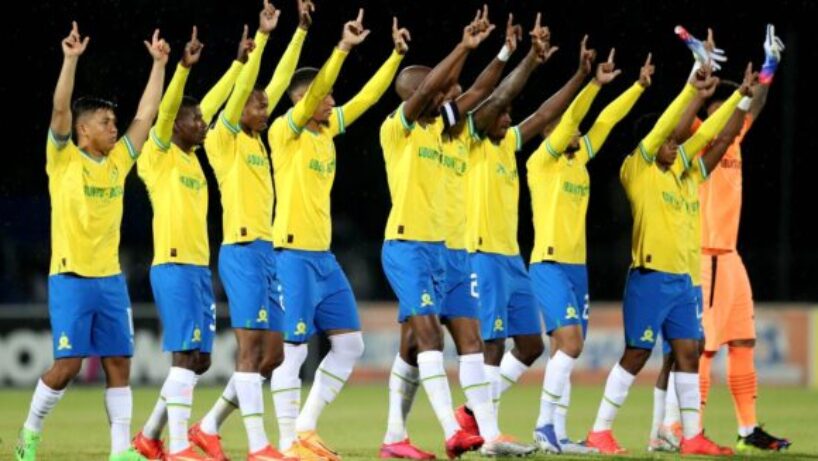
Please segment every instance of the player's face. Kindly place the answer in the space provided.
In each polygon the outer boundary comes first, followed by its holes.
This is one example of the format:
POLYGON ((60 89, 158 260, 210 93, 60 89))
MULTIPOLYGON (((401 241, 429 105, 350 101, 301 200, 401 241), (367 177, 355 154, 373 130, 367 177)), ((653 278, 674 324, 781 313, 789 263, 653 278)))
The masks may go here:
POLYGON ((83 115, 77 124, 78 138, 82 139, 80 142, 92 150, 106 155, 112 150, 117 141, 118 131, 116 125, 116 117, 113 111, 109 109, 98 109, 92 113, 83 115))
POLYGON ((254 91, 247 102, 242 113, 241 120, 242 125, 249 127, 254 133, 259 133, 267 128, 267 115, 268 99, 266 95, 263 91, 254 91))
POLYGON ((203 144, 207 130, 207 127, 205 123, 199 106, 181 108, 176 118, 174 128, 177 135, 187 144, 193 146, 199 146, 203 144))
POLYGON ((670 138, 661 146, 657 155, 656 159, 658 164, 664 167, 668 168, 672 166, 675 161, 678 154, 678 145, 675 139, 670 138))
POLYGON ((333 109, 335 106, 335 102, 333 97, 331 93, 328 93, 319 104, 315 111, 313 115, 313 119, 317 122, 321 124, 328 122, 333 109))
POLYGON ((491 139, 498 140, 504 138, 511 124, 510 108, 507 108, 501 112, 496 119, 494 124, 490 128, 488 131, 488 135, 491 139))

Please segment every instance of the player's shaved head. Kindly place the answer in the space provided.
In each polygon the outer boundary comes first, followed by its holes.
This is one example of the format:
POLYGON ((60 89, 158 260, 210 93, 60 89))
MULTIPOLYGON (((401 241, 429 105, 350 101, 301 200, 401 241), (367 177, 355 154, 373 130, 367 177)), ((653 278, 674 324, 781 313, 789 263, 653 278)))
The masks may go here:
POLYGON ((431 70, 428 66, 416 65, 405 67, 398 75, 395 82, 395 89, 401 99, 405 101, 416 91, 431 70))
POLYGON ((319 69, 312 67, 302 67, 294 72, 287 90, 287 92, 292 101, 294 102, 298 99, 296 96, 306 90, 318 74, 319 73, 319 69))

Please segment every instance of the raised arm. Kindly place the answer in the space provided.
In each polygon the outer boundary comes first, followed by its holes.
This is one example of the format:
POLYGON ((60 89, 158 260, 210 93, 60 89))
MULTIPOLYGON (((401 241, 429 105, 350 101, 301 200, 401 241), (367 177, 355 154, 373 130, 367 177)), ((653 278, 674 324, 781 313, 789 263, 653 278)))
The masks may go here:
POLYGON ((199 61, 201 54, 204 45, 197 39, 197 29, 194 25, 191 38, 185 45, 182 58, 162 99, 159 108, 159 112, 152 135, 156 144, 164 149, 169 148, 175 119, 183 98, 185 85, 189 74, 190 68, 199 61))
POLYGON ((284 53, 280 59, 275 69, 271 79, 265 90, 268 99, 267 114, 270 115, 286 90, 296 69, 307 32, 312 22, 311 13, 315 11, 315 7, 311 0, 298 0, 299 24, 293 36, 284 53))
POLYGON ((562 116, 558 125, 545 141, 547 149, 552 156, 559 156, 564 152, 570 143, 602 85, 608 84, 620 74, 622 70, 616 70, 613 59, 615 50, 611 49, 608 59, 605 63, 599 64, 595 76, 576 97, 562 116))
POLYGON ((753 100, 749 112, 754 121, 758 117, 766 102, 769 89, 776 71, 781 59, 781 53, 785 48, 783 42, 779 37, 775 35, 775 26, 768 23, 766 36, 764 44, 765 57, 765 61, 759 76, 759 83, 754 90, 753 100))
POLYGON ((562 88, 542 103, 538 109, 519 125, 523 144, 536 135, 542 132, 544 128, 558 118, 566 109, 568 105, 581 86, 587 76, 593 70, 593 62, 596 56, 596 50, 586 48, 588 36, 582 38, 580 54, 580 63, 577 71, 562 88))
POLYGON ((332 89, 345 59, 351 49, 362 42, 369 35, 370 30, 364 28, 363 21, 364 9, 359 9, 358 17, 353 21, 345 23, 341 40, 326 63, 322 67, 302 98, 297 102, 291 112, 289 121, 293 126, 294 131, 299 132, 307 124, 322 100, 332 89))
POLYGON ((153 60, 153 64, 148 81, 139 103, 135 117, 127 130, 126 134, 136 152, 140 152, 148 136, 151 125, 156 115, 162 94, 166 66, 170 51, 169 45, 159 37, 159 29, 154 31, 151 43, 145 41, 144 43, 153 60))
POLYGON ((479 107, 473 112, 473 128, 479 133, 484 131, 521 91, 534 69, 548 60, 559 48, 551 46, 549 28, 540 26, 541 14, 537 13, 534 27, 530 34, 532 42, 530 51, 524 58, 479 107))
POLYGON ((680 146, 680 151, 684 154, 683 157, 689 159, 710 143, 713 139, 725 126, 733 114, 742 97, 745 96, 749 97, 753 94, 751 88, 757 75, 752 72, 752 64, 748 63, 744 76, 743 82, 740 88, 733 93, 721 106, 706 119, 693 135, 680 146))
POLYGON ((507 61, 517 48, 517 44, 522 36, 522 30, 520 25, 513 24, 513 15, 509 14, 506 30, 505 41, 503 47, 499 53, 480 74, 468 90, 458 97, 455 102, 459 114, 464 114, 472 110, 494 89, 501 77, 507 61))
POLYGON ((259 16, 259 28, 254 37, 255 48, 250 52, 247 62, 240 72, 233 90, 229 98, 222 116, 233 132, 238 132, 241 114, 246 103, 253 91, 259 71, 262 54, 268 40, 270 32, 277 26, 280 10, 275 9, 268 0, 264 0, 264 6, 259 16))
POLYGON ((410 124, 419 118, 424 109, 437 93, 442 90, 449 81, 452 73, 463 63, 469 52, 476 48, 489 34, 494 29, 493 25, 485 27, 474 25, 479 22, 477 18, 470 24, 464 28, 462 40, 446 57, 431 70, 420 85, 402 105, 404 119, 410 124))
POLYGON ((620 122, 627 115, 646 89, 651 85, 652 77, 655 69, 651 62, 651 55, 650 52, 644 64, 640 70, 639 80, 603 109, 600 113, 592 126, 584 137, 585 146, 590 158, 593 158, 603 145, 614 126, 620 122))
POLYGON ((72 119, 71 110, 71 101, 74 85, 77 63, 80 56, 85 50, 90 39, 89 37, 81 38, 76 21, 72 25, 72 29, 68 36, 62 40, 62 49, 64 56, 63 63, 53 97, 53 104, 50 129, 54 135, 66 138, 70 135, 72 119))
POLYGON ((248 37, 248 26, 244 25, 242 37, 239 43, 237 58, 231 64, 230 68, 208 92, 200 102, 200 107, 205 124, 209 124, 218 111, 227 100, 231 92, 239 74, 244 65, 247 61, 250 53, 255 47, 254 41, 248 37))
POLYGON ((397 18, 393 17, 392 34, 394 49, 389 57, 356 95, 341 107, 343 127, 349 126, 367 110, 378 101, 388 88, 394 77, 403 58, 408 50, 407 41, 411 40, 409 31, 398 26, 397 18))

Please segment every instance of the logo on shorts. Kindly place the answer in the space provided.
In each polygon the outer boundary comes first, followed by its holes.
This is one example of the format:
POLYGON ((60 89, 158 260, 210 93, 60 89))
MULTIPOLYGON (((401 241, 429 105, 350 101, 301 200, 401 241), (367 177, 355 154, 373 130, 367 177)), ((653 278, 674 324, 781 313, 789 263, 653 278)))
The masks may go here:
POLYGON ((579 319, 578 314, 576 308, 572 306, 568 306, 566 310, 566 314, 565 318, 566 320, 575 319, 579 319))
POLYGON ((256 320, 257 323, 267 323, 268 321, 268 314, 264 307, 262 306, 259 310, 257 319, 256 320))
POLYGON ((433 306, 434 304, 432 297, 429 293, 425 292, 424 292, 421 297, 421 307, 433 306))
POLYGON ((300 321, 296 324, 295 331, 295 335, 305 335, 307 331, 307 327, 306 323, 302 320, 298 320, 300 321))
POLYGON ((193 335, 192 342, 196 343, 197 342, 201 342, 202 340, 202 335, 201 330, 197 327, 193 330, 193 335))
POLYGON ((503 319, 498 317, 494 322, 494 326, 493 331, 504 331, 503 319))
POLYGON ((69 339, 65 333, 63 332, 60 337, 58 341, 58 345, 57 350, 70 350, 72 349, 72 345, 70 343, 69 339))
POLYGON ((649 326, 648 326, 639 341, 654 343, 655 341, 654 337, 654 333, 651 327, 649 326))

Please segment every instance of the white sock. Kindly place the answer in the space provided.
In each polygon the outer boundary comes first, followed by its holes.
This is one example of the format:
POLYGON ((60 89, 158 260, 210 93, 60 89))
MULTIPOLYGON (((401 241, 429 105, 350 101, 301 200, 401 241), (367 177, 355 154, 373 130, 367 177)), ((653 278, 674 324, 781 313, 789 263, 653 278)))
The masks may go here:
POLYGON ((500 374, 501 378, 500 385, 500 395, 518 381, 520 376, 530 367, 519 361, 510 351, 504 354, 500 364, 500 374))
POLYGON ((248 440, 249 452, 255 452, 260 450, 268 445, 268 440, 265 432, 263 415, 264 411, 264 401, 262 391, 262 376, 257 372, 234 372, 233 376, 240 408, 248 440))
POLYGON ((459 430, 459 426, 455 419, 452 404, 451 393, 446 373, 443 364, 443 356, 441 351, 432 350, 419 353, 417 358, 421 382, 428 397, 435 413, 443 429, 445 437, 447 440, 459 430))
POLYGON ((50 388, 40 379, 38 382, 31 400, 28 416, 24 424, 25 429, 38 433, 42 431, 43 420, 52 410, 65 393, 65 389, 61 390, 55 390, 50 388))
POLYGON ((149 439, 156 440, 160 439, 162 431, 167 423, 167 415, 166 396, 168 384, 168 378, 166 378, 160 391, 159 396, 149 417, 146 421, 142 431, 143 435, 149 439))
POLYGON ((665 417, 665 410, 668 392, 657 387, 654 387, 653 397, 653 417, 650 434, 650 440, 655 440, 658 436, 658 432, 659 428, 662 424, 665 417))
POLYGON ((362 334, 360 331, 329 336, 331 348, 324 358, 316 371, 314 382, 304 406, 296 421, 296 432, 315 430, 317 426, 317 421, 325 406, 331 403, 338 395, 352 372, 355 363, 364 353, 364 344, 362 334))
POLYGON ((753 433, 755 429, 758 426, 739 426, 738 432, 741 437, 746 437, 753 433))
POLYGON ((296 439, 295 423, 299 413, 301 404, 301 387, 300 370, 308 354, 308 344, 294 344, 284 343, 284 361, 273 372, 271 382, 271 388, 279 431, 279 450, 287 451, 296 439))
POLYGON ((541 427, 550 424, 554 425, 554 416, 556 408, 562 397, 566 382, 568 381, 576 359, 566 354, 562 351, 558 350, 547 364, 546 367, 541 396, 540 412, 536 423, 536 427, 541 427))
POLYGON ((502 392, 503 380, 500 375, 501 371, 499 366, 485 365, 485 371, 487 379, 491 382, 491 393, 492 401, 497 419, 499 420, 499 411, 500 397, 502 392))
POLYGON ((221 425, 232 412, 239 408, 239 404, 236 390, 234 377, 232 375, 222 394, 217 400, 202 420, 200 427, 205 434, 213 435, 217 434, 221 425))
POLYGON ((173 454, 183 451, 189 447, 187 431, 193 402, 193 394, 195 382, 195 373, 191 370, 172 366, 164 387, 167 410, 168 429, 170 441, 169 448, 169 453, 173 454))
POLYGON ((674 425, 672 424, 680 423, 681 419, 679 407, 679 402, 676 391, 675 378, 675 373, 671 372, 669 375, 664 416, 663 424, 668 427, 674 425))
POLYGON ((678 399, 680 410, 683 433, 684 439, 689 439, 695 437, 701 432, 700 423, 700 416, 701 400, 699 384, 699 373, 672 372, 675 377, 676 392, 678 399))
POLYGON ((617 363, 608 376, 604 393, 593 428, 593 432, 606 430, 610 430, 619 408, 625 402, 630 387, 636 377, 628 372, 617 363))
POLYGON ((499 437, 500 433, 492 399, 492 385, 486 375, 483 352, 459 356, 459 375, 461 387, 465 395, 470 408, 474 415, 481 435, 488 443, 499 437))
POLYGON ((559 441, 569 439, 567 432, 567 414, 570 403, 571 388, 570 375, 568 380, 567 380, 563 389, 562 397, 556 408, 554 420, 555 433, 559 441))
POLYGON ((105 402, 110 426, 111 440, 111 454, 117 454, 126 451, 130 446, 130 427, 132 412, 132 393, 130 387, 120 387, 116 388, 107 388, 105 392, 105 402))
POLYGON ((384 443, 390 444, 400 442, 408 438, 406 427, 406 421, 419 385, 419 370, 406 362, 397 354, 391 370, 389 381, 389 407, 387 431, 384 438, 384 443))

